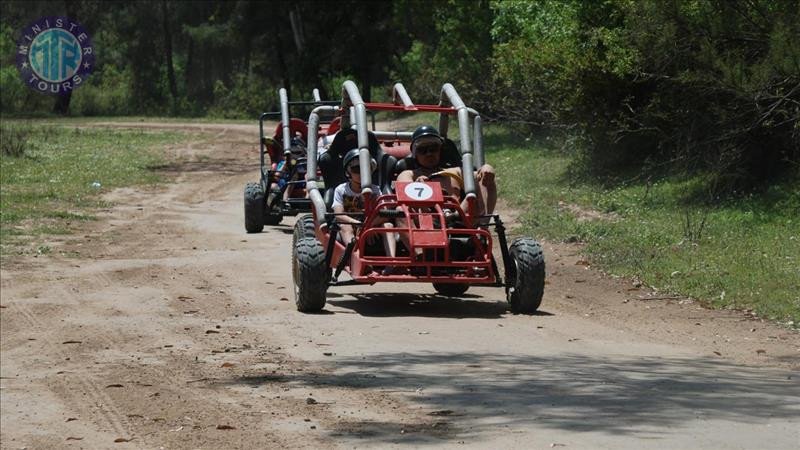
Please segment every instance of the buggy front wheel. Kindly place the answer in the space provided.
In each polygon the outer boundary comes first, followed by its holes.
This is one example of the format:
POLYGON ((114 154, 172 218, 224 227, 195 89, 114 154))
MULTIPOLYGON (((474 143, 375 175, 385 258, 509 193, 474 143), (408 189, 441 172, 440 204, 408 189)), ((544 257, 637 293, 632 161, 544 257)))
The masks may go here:
POLYGON ((298 240, 293 249, 293 258, 296 262, 293 268, 293 275, 295 298, 297 309, 301 312, 318 312, 325 306, 327 289, 331 271, 325 262, 325 250, 320 242, 315 237, 305 237, 298 240))
POLYGON ((530 238, 518 238, 511 243, 510 250, 512 266, 506 269, 507 296, 512 312, 530 314, 535 312, 541 304, 545 282, 545 265, 543 253, 541 246, 538 242, 530 238))
POLYGON ((305 214, 297 218, 295 225, 294 225, 292 246, 294 246, 301 239, 307 237, 315 237, 315 225, 313 217, 311 214, 305 214))

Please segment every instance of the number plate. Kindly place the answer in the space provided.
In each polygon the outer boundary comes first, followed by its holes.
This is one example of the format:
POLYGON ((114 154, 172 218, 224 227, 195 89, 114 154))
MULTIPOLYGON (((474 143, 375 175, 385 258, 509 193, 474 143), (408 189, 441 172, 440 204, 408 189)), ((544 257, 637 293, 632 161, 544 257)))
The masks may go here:
POLYGON ((439 203, 443 202, 442 188, 439 182, 396 182, 395 189, 398 200, 404 202, 427 203, 439 203))

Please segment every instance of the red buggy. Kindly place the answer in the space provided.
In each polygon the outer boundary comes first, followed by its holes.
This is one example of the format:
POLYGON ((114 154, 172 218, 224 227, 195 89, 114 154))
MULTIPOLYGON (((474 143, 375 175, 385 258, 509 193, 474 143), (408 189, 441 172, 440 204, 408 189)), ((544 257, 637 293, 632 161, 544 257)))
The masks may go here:
POLYGON ((303 312, 316 312, 325 306, 327 289, 332 286, 386 282, 413 282, 432 283, 436 291, 445 296, 460 296, 472 285, 504 287, 512 312, 535 313, 542 300, 545 277, 545 266, 541 245, 531 238, 517 238, 508 246, 503 224, 498 214, 478 217, 474 172, 484 161, 481 118, 477 111, 466 106, 450 83, 442 87, 439 105, 415 105, 399 82, 394 86, 393 103, 364 103, 354 82, 345 81, 341 106, 319 106, 312 111, 309 120, 307 187, 312 213, 300 217, 295 226, 293 241, 293 276, 297 309, 303 312), (443 194, 438 182, 395 182, 397 175, 413 163, 410 153, 411 132, 389 131, 368 131, 366 120, 368 111, 434 112, 439 114, 439 128, 445 141, 443 152, 444 163, 461 167, 467 208, 463 208, 458 198, 443 194), (346 244, 337 240, 339 225, 331 208, 332 191, 344 178, 341 157, 353 148, 359 149, 360 176, 365 209, 358 217, 354 241, 346 244), (338 113, 343 125, 329 150, 317 160, 316 135, 320 113, 338 113), (384 233, 396 233, 404 243, 393 258, 370 244, 384 233), (450 117, 457 117, 460 147, 446 137, 450 117), (504 269, 501 275, 492 250, 495 245, 499 247, 504 269), (395 228, 387 228, 377 224, 388 219, 395 221, 395 228), (321 188, 317 173, 318 166, 326 188, 321 188), (373 192, 372 185, 377 185, 381 192, 373 192), (371 160, 378 161, 373 172, 371 160), (341 279, 343 271, 348 279, 341 279))

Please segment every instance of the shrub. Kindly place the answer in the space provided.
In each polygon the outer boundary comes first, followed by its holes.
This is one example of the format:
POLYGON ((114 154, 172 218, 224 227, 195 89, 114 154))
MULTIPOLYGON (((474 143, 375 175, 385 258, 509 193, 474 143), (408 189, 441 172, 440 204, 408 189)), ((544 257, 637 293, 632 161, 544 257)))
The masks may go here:
POLYGON ((493 108, 505 118, 535 125, 577 128, 584 141, 583 168, 596 175, 619 174, 625 169, 670 172, 709 172, 711 197, 746 188, 797 169, 800 158, 800 40, 800 13, 791 1, 716 2, 703 0, 670 2, 612 0, 603 3, 575 1, 499 2, 494 4, 493 36, 495 40, 493 108))
POLYGON ((3 156, 7 156, 17 158, 24 156, 29 149, 29 139, 31 132, 30 126, 19 125, 6 122, 0 122, 0 152, 3 156))

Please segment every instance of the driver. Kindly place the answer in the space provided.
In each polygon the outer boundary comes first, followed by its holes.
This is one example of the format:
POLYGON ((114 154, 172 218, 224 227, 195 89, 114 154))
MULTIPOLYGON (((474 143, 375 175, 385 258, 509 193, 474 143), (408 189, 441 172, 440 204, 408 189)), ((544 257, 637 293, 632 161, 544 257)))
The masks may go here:
MULTIPOLYGON (((460 166, 444 169, 441 165, 441 156, 444 140, 435 128, 431 126, 425 125, 417 128, 412 135, 411 150, 417 166, 412 170, 405 170, 398 175, 397 181, 411 182, 415 181, 422 182, 429 181, 433 176, 441 184, 443 189, 447 194, 462 198, 463 188, 463 178, 460 166)), ((497 193, 494 167, 484 163, 475 173, 478 215, 492 214, 496 205, 497 193)), ((465 198, 460 205, 466 211, 468 206, 465 198)))

